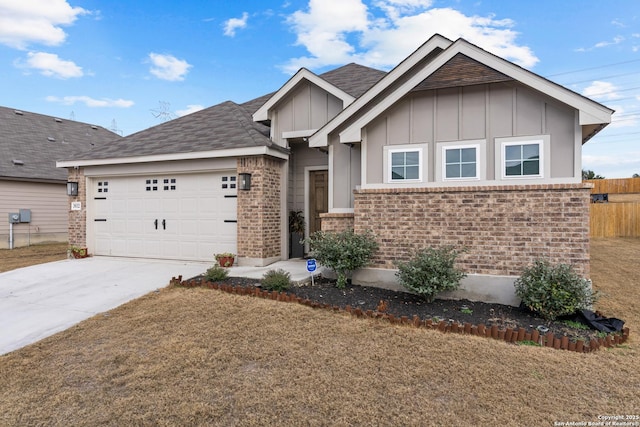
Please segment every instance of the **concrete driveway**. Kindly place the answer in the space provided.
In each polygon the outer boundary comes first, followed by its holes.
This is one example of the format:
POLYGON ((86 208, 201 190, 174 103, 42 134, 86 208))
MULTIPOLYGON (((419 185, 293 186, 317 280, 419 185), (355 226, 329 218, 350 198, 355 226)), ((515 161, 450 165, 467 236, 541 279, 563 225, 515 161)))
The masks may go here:
POLYGON ((96 314, 110 310, 126 302, 168 285, 171 278, 182 274, 184 279, 204 273, 213 263, 101 257, 92 257, 79 260, 67 260, 33 266, 0 274, 0 355, 10 352, 66 329, 96 314))

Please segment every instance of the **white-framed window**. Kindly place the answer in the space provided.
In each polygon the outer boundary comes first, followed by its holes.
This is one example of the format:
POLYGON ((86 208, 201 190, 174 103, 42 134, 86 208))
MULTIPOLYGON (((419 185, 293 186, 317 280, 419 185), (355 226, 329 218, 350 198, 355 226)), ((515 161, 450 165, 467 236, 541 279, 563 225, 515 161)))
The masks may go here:
POLYGON ((518 141, 502 142, 501 147, 502 158, 501 165, 502 179, 519 178, 539 178, 544 176, 544 151, 543 140, 531 139, 533 140, 522 140, 518 141))
POLYGON ((472 145, 451 145, 442 147, 442 180, 476 180, 480 179, 480 172, 481 168, 480 161, 480 144, 472 145))
POLYGON ((388 182, 421 182, 423 174, 423 152, 422 147, 391 148, 387 150, 388 178, 388 182))

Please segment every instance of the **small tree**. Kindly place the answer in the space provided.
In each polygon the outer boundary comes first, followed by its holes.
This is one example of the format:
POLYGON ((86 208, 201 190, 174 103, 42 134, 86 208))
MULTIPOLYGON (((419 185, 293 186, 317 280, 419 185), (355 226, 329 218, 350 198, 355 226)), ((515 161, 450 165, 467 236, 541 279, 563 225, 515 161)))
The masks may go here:
POLYGON ((605 177, 595 173, 594 171, 590 170, 584 170, 583 168, 582 173, 582 179, 585 180, 601 179, 605 179, 605 177))
POLYGON ((346 286, 348 278, 352 272, 367 265, 375 252, 379 248, 372 233, 368 232, 364 234, 357 234, 350 230, 339 233, 332 233, 321 231, 314 233, 305 241, 309 243, 312 252, 320 264, 329 268, 335 272, 337 276, 337 287, 342 289, 346 286))

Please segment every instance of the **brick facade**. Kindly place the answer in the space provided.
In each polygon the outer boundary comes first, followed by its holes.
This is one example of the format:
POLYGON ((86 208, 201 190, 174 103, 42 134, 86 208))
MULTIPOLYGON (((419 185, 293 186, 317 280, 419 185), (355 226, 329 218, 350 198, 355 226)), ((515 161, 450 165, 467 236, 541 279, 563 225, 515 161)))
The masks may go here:
POLYGON ((68 237, 70 246, 75 246, 83 248, 87 246, 86 225, 86 182, 84 174, 84 168, 68 168, 68 181, 74 182, 78 182, 78 196, 69 196, 69 232, 68 237), (81 202, 81 210, 77 211, 71 210, 71 202, 81 202))
POLYGON ((251 190, 238 190, 237 218, 238 224, 238 257, 265 259, 281 256, 282 219, 281 215, 282 161, 268 156, 251 156, 238 158, 237 167, 237 173, 251 173, 251 190))
POLYGON ((380 248, 370 267, 389 269, 395 268, 394 261, 409 259, 415 250, 431 246, 452 245, 459 249, 466 248, 466 252, 460 256, 460 266, 468 273, 495 275, 517 276, 526 265, 541 257, 549 258, 553 263, 570 263, 582 277, 589 277, 589 228, 590 186, 582 184, 551 184, 541 185, 441 188, 355 190, 354 232, 362 233, 371 228, 376 235, 380 248))
POLYGON ((354 213, 320 213, 321 223, 321 227, 322 231, 331 232, 340 232, 354 229, 354 213))

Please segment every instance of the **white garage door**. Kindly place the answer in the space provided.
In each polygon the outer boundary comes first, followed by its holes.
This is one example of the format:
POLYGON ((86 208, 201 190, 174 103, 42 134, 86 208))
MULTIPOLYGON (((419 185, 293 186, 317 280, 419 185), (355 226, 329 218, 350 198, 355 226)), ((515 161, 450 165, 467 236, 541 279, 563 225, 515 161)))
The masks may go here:
POLYGON ((228 252, 236 253, 237 220, 236 175, 235 171, 191 174, 186 175, 172 174, 147 176, 94 178, 91 184, 93 215, 88 220, 93 222, 93 229, 96 255, 212 261, 215 253, 228 252))

